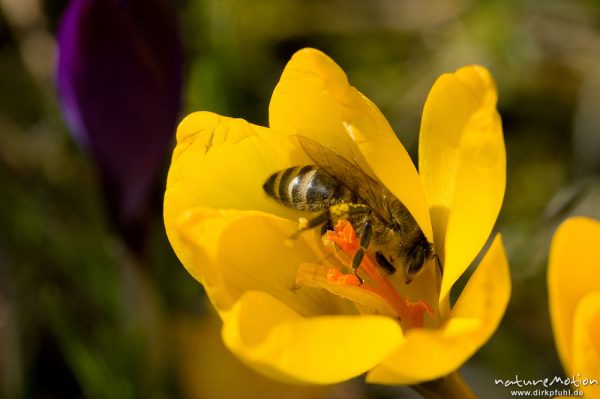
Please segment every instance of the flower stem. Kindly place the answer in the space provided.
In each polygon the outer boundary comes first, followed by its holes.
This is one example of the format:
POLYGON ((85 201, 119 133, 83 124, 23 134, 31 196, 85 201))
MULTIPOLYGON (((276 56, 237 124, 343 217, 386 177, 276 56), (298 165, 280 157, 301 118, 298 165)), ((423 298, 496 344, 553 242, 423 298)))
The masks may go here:
POLYGON ((424 398, 429 399, 476 399, 477 397, 472 391, 462 378, 458 372, 454 372, 446 376, 435 380, 434 380, 411 386, 416 391, 424 398))

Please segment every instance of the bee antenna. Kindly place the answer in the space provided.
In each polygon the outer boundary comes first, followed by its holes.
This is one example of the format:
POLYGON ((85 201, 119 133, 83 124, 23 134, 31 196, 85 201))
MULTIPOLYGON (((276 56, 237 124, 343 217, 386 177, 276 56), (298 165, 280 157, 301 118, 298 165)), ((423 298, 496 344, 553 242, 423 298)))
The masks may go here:
POLYGON ((439 271, 440 271, 440 274, 443 274, 443 266, 438 255, 436 254, 434 254, 435 261, 439 271))

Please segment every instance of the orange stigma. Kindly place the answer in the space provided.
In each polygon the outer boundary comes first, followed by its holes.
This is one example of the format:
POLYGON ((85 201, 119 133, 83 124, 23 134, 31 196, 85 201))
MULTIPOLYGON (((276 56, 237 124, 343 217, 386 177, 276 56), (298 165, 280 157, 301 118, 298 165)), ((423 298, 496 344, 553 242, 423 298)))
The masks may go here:
MULTIPOLYGON (((421 328, 424 324, 424 317, 425 311, 433 316, 433 311, 429 304, 423 300, 413 302, 402 296, 393 286, 385 275, 366 252, 357 270, 367 276, 367 280, 363 282, 354 274, 344 274, 337 269, 330 269, 327 275, 328 281, 333 284, 344 284, 359 287, 380 297, 394 312, 405 328, 421 328)), ((341 250, 352 258, 360 247, 359 239, 351 223, 347 220, 341 220, 336 225, 333 231, 328 231, 325 235, 325 239, 336 244, 341 250)))

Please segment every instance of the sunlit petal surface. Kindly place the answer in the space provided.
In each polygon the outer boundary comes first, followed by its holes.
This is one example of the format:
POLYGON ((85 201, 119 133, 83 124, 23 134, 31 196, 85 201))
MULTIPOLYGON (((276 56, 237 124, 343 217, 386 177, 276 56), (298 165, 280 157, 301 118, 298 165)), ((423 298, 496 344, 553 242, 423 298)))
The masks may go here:
POLYGON ((440 300, 444 300, 453 284, 467 268, 486 242, 498 215, 503 200, 506 178, 506 158, 500 118, 496 109, 497 94, 492 80, 487 70, 479 66, 467 66, 451 74, 444 74, 436 81, 426 101, 423 113, 419 145, 419 170, 429 203, 434 233, 435 248, 444 263, 444 274, 441 290, 440 300))
POLYGON ((261 292, 248 291, 225 318, 223 329, 223 338, 226 346, 252 367, 268 375, 285 381, 324 384, 342 381, 359 375, 374 367, 398 345, 402 338, 402 333, 398 324, 390 318, 382 316, 325 316, 309 318, 303 317, 269 295, 261 292))
POLYGON ((265 194, 262 185, 272 173, 293 165, 305 164, 310 161, 299 146, 295 138, 285 135, 276 135, 269 129, 251 124, 241 119, 228 118, 207 112, 198 112, 189 115, 181 122, 177 131, 177 146, 174 152, 167 182, 167 188, 165 196, 165 222, 168 228, 181 212, 193 207, 203 207, 217 209, 258 210, 284 216, 292 217, 297 214, 279 205, 265 194))
MULTIPOLYGON (((572 373, 583 373, 578 366, 591 370, 599 371, 590 359, 599 353, 597 343, 600 342, 598 332, 598 292, 600 292, 600 222, 585 218, 571 218, 564 222, 556 231, 551 247, 548 272, 548 286, 550 310, 555 339, 559 355, 568 375, 572 373)), ((596 374, 595 378, 600 378, 600 374, 596 374)))
MULTIPOLYGON (((583 297, 576 309, 574 316, 572 350, 573 355, 572 360, 573 368, 568 375, 581 375, 580 379, 595 379, 600 382, 600 289, 583 297)), ((582 388, 586 396, 593 398, 600 397, 600 384, 593 384, 582 388)))

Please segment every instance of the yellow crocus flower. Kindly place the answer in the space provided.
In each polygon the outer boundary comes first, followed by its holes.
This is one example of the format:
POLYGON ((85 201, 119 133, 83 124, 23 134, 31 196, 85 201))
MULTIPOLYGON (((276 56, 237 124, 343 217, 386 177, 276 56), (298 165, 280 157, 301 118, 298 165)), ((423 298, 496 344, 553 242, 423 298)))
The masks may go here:
POLYGON ((551 245, 548 274, 548 286, 550 313, 557 349, 567 377, 577 381, 577 389, 583 391, 586 399, 600 398, 600 325, 600 222, 582 217, 574 217, 563 222, 556 232, 551 245), (596 380, 596 383, 583 382, 587 380, 596 380))
POLYGON ((500 119, 496 109, 497 92, 488 71, 480 66, 467 66, 437 79, 424 106, 419 147, 419 173, 379 109, 349 83, 345 74, 330 58, 315 49, 302 49, 289 61, 270 101, 268 128, 207 112, 192 113, 179 126, 165 194, 164 216, 167 235, 182 264, 203 286, 223 321, 222 336, 227 347, 247 364, 266 375, 288 382, 327 384, 346 380, 367 372, 368 382, 390 384, 414 384, 443 377, 455 371, 488 340, 500 322, 510 295, 509 269, 500 237, 496 237, 458 299, 451 307, 449 291, 481 250, 491 232, 501 206, 505 188, 506 158, 500 119), (422 272, 408 285, 402 279, 377 273, 368 254, 358 270, 369 278, 361 285, 351 274, 335 268, 332 256, 344 256, 344 245, 353 246, 352 232, 341 226, 328 236, 341 247, 323 245, 318 227, 289 239, 298 227, 298 212, 285 208, 264 193, 262 185, 272 173, 296 165, 314 164, 298 142, 298 136, 306 137, 350 160, 386 186, 410 211, 433 246, 444 270, 441 279, 435 261, 429 261, 422 272))

